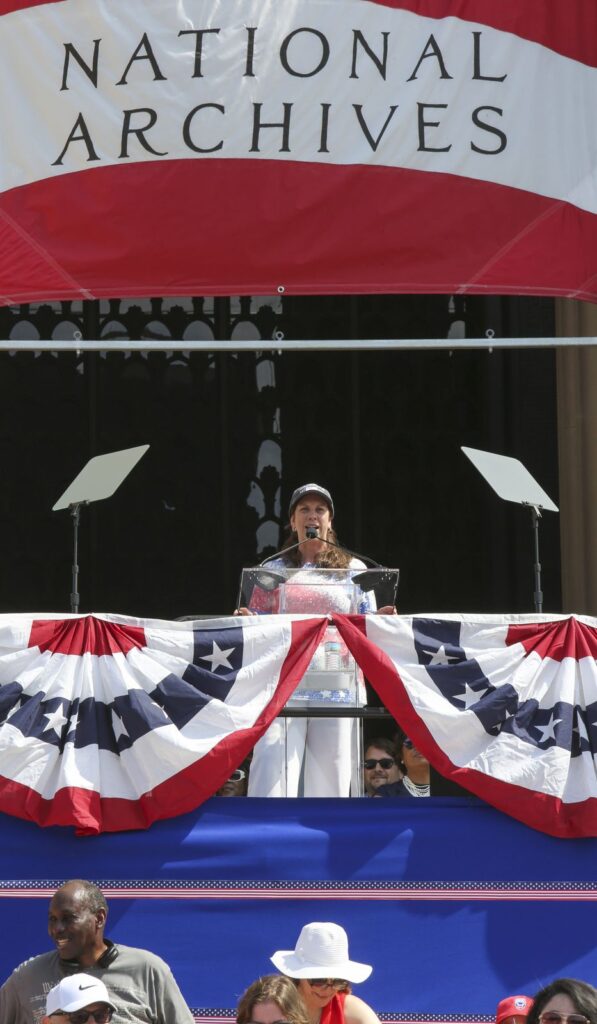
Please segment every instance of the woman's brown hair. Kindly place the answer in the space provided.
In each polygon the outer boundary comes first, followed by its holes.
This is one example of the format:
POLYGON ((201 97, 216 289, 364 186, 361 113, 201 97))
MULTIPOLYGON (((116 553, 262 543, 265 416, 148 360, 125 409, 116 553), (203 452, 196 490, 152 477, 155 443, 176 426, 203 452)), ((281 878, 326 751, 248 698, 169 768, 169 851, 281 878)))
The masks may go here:
MULTIPOLYGON (((349 568, 352 557, 344 548, 333 546, 339 543, 335 532, 331 526, 328 532, 328 539, 334 544, 326 545, 316 558, 316 565, 325 568, 349 568)), ((281 549, 282 556, 287 564, 297 567, 301 567, 300 554, 300 548, 296 546, 286 554, 287 549, 298 544, 298 534, 290 529, 289 533, 281 549)))
POLYGON ((242 995, 238 1004, 236 1020, 238 1024, 248 1024, 252 1019, 252 1014, 256 1004, 270 1001, 276 1003, 280 1010, 280 1020, 285 1021, 289 1024, 310 1024, 306 1010, 293 980, 284 975, 274 974, 261 977, 251 984, 242 995))

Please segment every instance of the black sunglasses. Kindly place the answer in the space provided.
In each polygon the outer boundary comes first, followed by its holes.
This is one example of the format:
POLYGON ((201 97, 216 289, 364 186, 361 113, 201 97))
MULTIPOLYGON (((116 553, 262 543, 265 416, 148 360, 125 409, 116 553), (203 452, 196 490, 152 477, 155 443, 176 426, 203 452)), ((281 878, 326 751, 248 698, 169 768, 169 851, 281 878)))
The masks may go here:
POLYGON ((311 987, 320 988, 328 987, 341 988, 345 983, 344 979, 330 978, 317 978, 315 979, 306 979, 311 987))
POLYGON ((58 1011, 49 1017, 56 1017, 67 1018, 69 1024, 86 1024, 91 1019, 97 1024, 108 1024, 112 1020, 113 1012, 112 1007, 104 1007, 93 1011, 81 1010, 72 1012, 58 1011))
POLYGON ((374 769, 378 765, 384 769, 390 769, 395 763, 394 759, 390 757, 384 757, 386 758, 376 759, 371 758, 364 761, 364 765, 365 769, 370 770, 374 769))

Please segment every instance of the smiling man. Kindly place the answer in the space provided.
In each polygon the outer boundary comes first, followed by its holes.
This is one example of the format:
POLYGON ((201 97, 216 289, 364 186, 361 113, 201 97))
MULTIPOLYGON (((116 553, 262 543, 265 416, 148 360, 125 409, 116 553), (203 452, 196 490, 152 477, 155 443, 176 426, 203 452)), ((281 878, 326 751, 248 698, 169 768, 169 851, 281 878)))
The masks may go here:
POLYGON ((71 880, 57 890, 50 903, 48 921, 48 933, 57 950, 36 956, 17 967, 0 989, 0 1021, 4 1024, 37 1024, 45 1016, 46 993, 65 978, 83 971, 104 983, 115 1008, 114 1018, 146 1024, 193 1024, 193 1017, 167 964, 157 956, 145 950, 114 943, 104 935, 108 909, 104 895, 98 887, 85 880, 71 880))

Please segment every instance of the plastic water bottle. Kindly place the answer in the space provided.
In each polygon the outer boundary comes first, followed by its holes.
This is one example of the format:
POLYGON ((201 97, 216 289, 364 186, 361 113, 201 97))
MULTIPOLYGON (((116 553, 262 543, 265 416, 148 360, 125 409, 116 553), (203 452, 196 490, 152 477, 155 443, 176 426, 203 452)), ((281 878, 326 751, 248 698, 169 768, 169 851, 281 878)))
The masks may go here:
POLYGON ((340 671, 342 667, 341 650, 341 644, 336 641, 329 641, 325 643, 326 665, 326 670, 331 671, 340 671))

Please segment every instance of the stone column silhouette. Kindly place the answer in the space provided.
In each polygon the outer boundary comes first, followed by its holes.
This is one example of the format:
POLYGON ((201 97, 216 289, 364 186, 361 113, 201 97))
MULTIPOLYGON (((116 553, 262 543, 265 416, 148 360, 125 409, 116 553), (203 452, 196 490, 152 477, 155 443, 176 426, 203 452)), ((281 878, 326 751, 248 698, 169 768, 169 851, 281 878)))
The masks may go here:
MULTIPOLYGON (((589 346, 557 349, 557 390, 562 578, 562 606, 564 611, 597 615, 597 344, 589 346)), ((556 301, 556 336, 597 338, 597 305, 579 301, 561 299, 556 301)))

